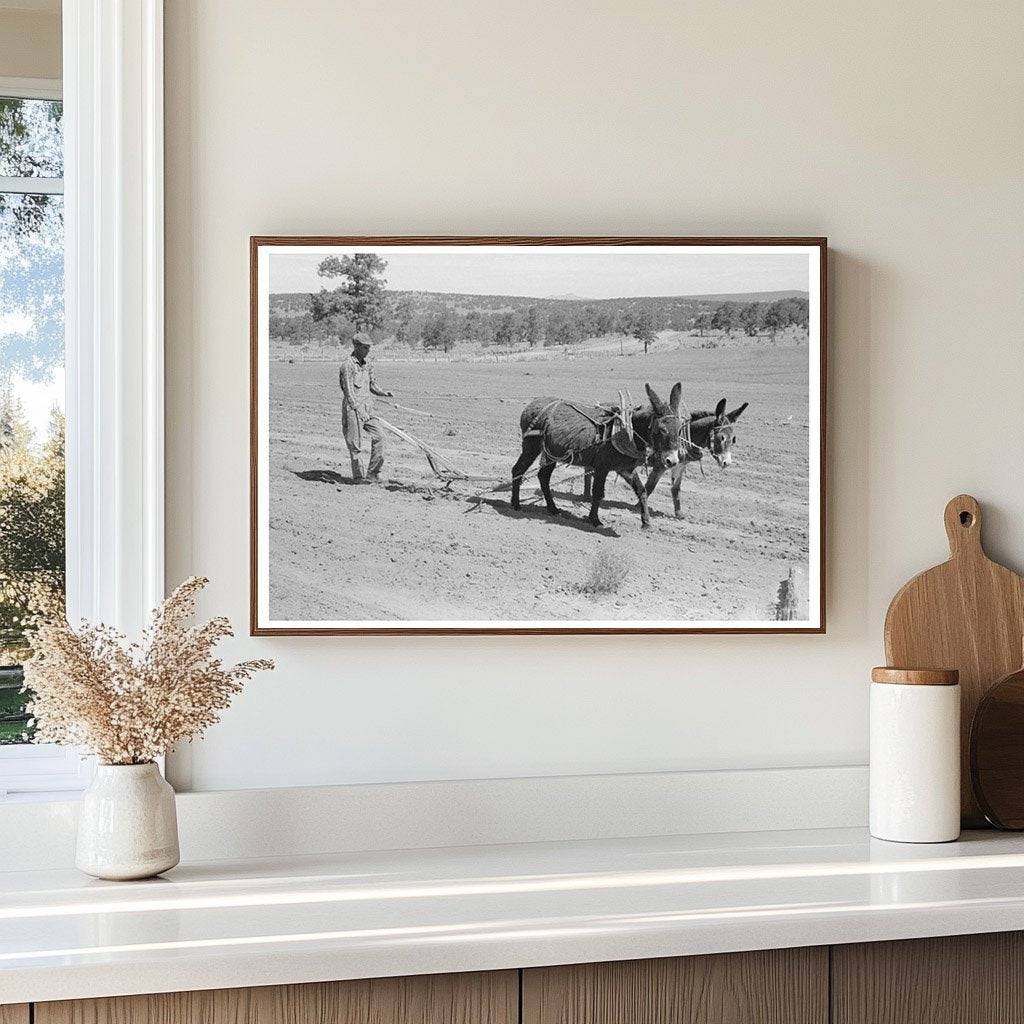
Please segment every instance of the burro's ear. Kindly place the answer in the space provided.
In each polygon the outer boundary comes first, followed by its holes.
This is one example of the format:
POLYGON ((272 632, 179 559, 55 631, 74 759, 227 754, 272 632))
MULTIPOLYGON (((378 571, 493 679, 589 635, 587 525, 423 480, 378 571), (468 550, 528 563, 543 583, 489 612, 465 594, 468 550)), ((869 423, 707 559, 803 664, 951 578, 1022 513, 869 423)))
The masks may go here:
POLYGON ((667 408, 664 402, 660 398, 649 383, 646 383, 645 389, 652 406, 657 413, 662 414, 667 408))
POLYGON ((748 406, 749 403, 745 402, 736 409, 728 413, 727 416, 730 422, 735 423, 748 406))
POLYGON ((727 402, 725 398, 722 398, 716 406, 715 414, 718 419, 721 419, 725 413, 727 402))
POLYGON ((669 404, 671 409, 674 414, 678 415, 680 406, 682 386, 681 387, 681 382, 677 382, 671 390, 669 404))

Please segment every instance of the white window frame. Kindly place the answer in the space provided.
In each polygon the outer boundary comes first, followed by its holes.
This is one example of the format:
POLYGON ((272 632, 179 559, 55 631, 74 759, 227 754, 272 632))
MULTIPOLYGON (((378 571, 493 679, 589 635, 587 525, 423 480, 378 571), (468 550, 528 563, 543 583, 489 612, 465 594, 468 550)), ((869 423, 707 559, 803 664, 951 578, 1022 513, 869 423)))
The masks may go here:
MULTIPOLYGON (((57 101, 62 100, 62 82, 56 79, 39 79, 12 77, 0 77, 0 97, 57 101)), ((11 177, 0 175, 0 192, 27 194, 64 194, 64 182, 63 178, 41 177, 11 177)))
MULTIPOLYGON (((24 89, 44 87, 64 100, 65 162, 65 329, 67 509, 66 528, 68 618, 104 622, 136 636, 164 592, 163 123, 163 0, 63 0, 63 82, 55 83, 19 79, 24 89)), ((85 787, 93 768, 75 752, 53 746, 0 747, 0 795, 55 794, 85 787)))
POLYGON ((24 77, 0 77, 0 96, 27 99, 61 100, 63 95, 61 79, 30 78, 24 77))

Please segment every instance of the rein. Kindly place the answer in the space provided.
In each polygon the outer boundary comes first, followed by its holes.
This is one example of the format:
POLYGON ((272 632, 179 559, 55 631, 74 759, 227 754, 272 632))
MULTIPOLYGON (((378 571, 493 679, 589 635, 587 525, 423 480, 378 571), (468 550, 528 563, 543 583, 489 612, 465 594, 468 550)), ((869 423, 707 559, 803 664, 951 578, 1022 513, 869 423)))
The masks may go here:
POLYGON ((700 445, 692 439, 692 425, 693 421, 688 419, 680 433, 680 439, 684 454, 688 461, 697 461, 700 465, 702 475, 706 475, 703 463, 703 454, 704 450, 714 454, 713 446, 715 435, 723 431, 729 424, 719 424, 716 419, 709 427, 706 445, 700 445))

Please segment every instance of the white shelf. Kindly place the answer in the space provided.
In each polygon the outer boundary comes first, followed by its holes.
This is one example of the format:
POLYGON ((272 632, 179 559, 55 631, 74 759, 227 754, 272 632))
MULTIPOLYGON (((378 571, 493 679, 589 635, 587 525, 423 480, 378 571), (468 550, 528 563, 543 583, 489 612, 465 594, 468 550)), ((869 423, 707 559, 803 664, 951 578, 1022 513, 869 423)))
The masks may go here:
POLYGON ((109 995, 516 967, 1024 929, 1024 838, 998 833, 968 833, 958 844, 903 846, 870 840, 862 829, 821 830, 500 845, 187 864, 152 882, 128 884, 94 882, 71 870, 0 873, 0 1003, 109 995))

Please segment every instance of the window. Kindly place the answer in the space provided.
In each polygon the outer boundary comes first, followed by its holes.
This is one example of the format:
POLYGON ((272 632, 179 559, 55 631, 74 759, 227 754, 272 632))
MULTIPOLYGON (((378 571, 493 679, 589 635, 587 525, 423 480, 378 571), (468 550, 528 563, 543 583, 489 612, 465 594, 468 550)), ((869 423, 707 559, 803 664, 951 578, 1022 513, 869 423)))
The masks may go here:
MULTIPOLYGON (((62 581, 68 614, 138 635, 149 611, 163 596, 163 251, 162 0, 123 4, 62 0, 63 82, 0 79, 0 98, 9 116, 0 138, 4 161, 0 173, 0 371, 7 375, 12 423, 19 408, 36 426, 25 459, 50 457, 48 484, 32 491, 31 547, 11 552, 40 587, 46 581, 59 598, 62 581), (55 468, 60 431, 47 441, 51 405, 66 393, 66 464, 63 479, 55 468), (65 492, 65 534, 58 530, 65 492)), ((21 742, 28 725, 15 685, 17 657, 7 656, 0 710, 8 742, 0 745, 0 799, 32 799, 84 786, 92 765, 72 750, 21 742)), ((5 649, 18 645, 18 625, 12 616, 5 649)))
POLYGON ((81 781, 75 753, 48 746, 27 746, 33 727, 26 710, 21 663, 30 652, 24 626, 27 618, 35 613, 63 609, 65 579, 64 354, 64 260, 63 109, 52 85, 25 83, 12 90, 0 79, 0 797, 8 790, 77 788, 81 781))

